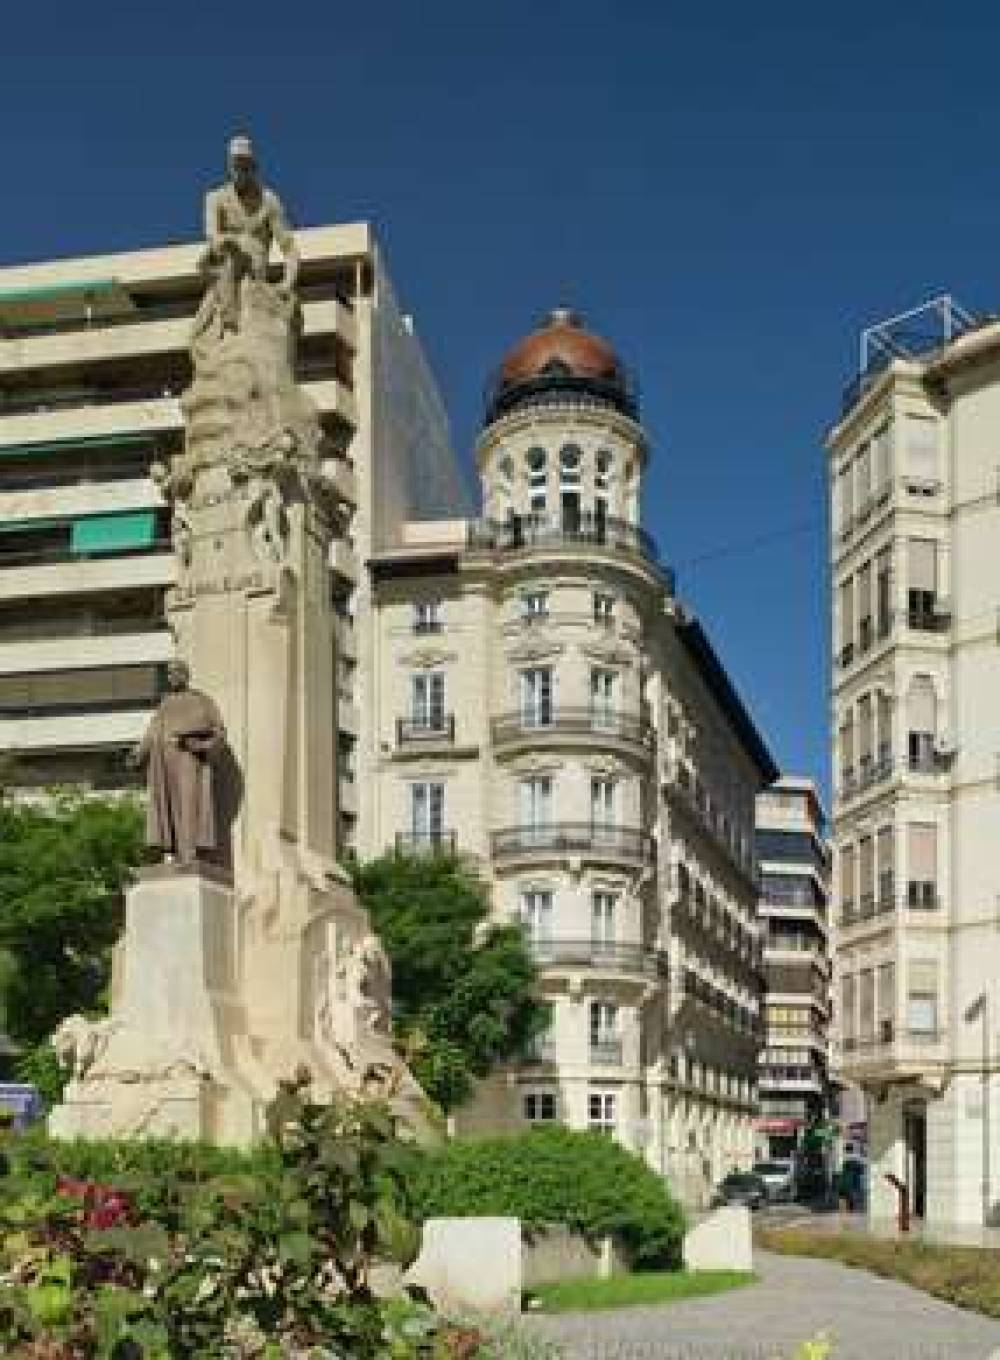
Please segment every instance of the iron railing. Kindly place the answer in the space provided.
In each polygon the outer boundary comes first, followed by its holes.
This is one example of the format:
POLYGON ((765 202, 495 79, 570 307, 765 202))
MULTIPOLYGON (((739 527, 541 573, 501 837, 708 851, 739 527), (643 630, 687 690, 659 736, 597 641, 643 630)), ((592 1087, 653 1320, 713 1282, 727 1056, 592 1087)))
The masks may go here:
POLYGON ((450 854, 455 852, 457 844, 456 831, 443 829, 424 832, 396 832, 395 845, 398 854, 450 854))
MULTIPOLYGON (((643 558, 658 565, 658 549, 652 536, 636 524, 617 518, 582 512, 577 515, 555 519, 541 515, 513 516, 505 521, 476 520, 468 522, 467 547, 478 550, 509 551, 569 547, 601 547, 643 558)), ((673 576, 668 571, 668 579, 672 588, 673 576)))
POLYGON ((493 831, 491 838, 492 855, 496 859, 509 858, 527 854, 589 854, 630 860, 645 864, 652 863, 655 857, 655 844, 650 834, 640 828, 594 823, 559 822, 546 824, 516 826, 493 831))
POLYGON ((423 717, 409 718, 396 718, 396 742, 399 747, 438 743, 453 744, 455 739, 455 719, 453 714, 434 714, 423 717))
POLYGON ((493 741, 497 745, 528 736, 544 736, 548 734, 585 735, 613 737, 637 744, 648 744, 653 736, 650 721, 638 714, 598 707, 574 707, 550 706, 541 712, 523 709, 493 718, 491 725, 493 741))
POLYGON ((572 965, 612 967, 623 972, 661 976, 667 972, 667 953, 640 944, 589 939, 540 938, 528 934, 527 939, 532 955, 538 963, 550 965, 572 965))

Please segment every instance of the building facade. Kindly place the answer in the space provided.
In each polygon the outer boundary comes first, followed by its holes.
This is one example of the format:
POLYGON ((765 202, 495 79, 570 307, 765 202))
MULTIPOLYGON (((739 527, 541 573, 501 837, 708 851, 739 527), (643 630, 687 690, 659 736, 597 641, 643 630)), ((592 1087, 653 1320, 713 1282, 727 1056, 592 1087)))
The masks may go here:
POLYGON ((996 562, 1000 512, 995 432, 1000 411, 1000 325, 976 322, 947 299, 865 332, 868 361, 828 439, 832 510, 834 824, 837 927, 837 1063, 842 1074, 866 1090, 870 1147, 870 1213, 884 1219, 895 1213, 896 1195, 886 1175, 905 1182, 913 1211, 937 1223, 981 1224, 996 1217, 1000 1144, 995 980, 1000 970, 1000 887, 996 843, 1000 798, 1000 716, 994 699, 1000 685, 1000 638, 996 562))
MULTIPOLYGON (((154 474, 182 439, 179 394, 189 381, 188 338, 203 286, 196 265, 201 246, 184 245, 0 269, 0 750, 15 754, 23 782, 76 781, 115 788, 128 780, 122 756, 143 731, 158 694, 161 668, 173 646, 163 615, 163 592, 175 579, 169 522, 154 474)), ((331 557, 331 590, 337 617, 341 840, 352 844, 358 815, 356 751, 364 736, 365 709, 356 701, 364 664, 357 638, 369 605, 364 563, 374 548, 392 544, 407 518, 462 512, 465 493, 437 389, 409 321, 399 310, 376 243, 366 224, 298 231, 303 326, 297 374, 320 411, 331 454, 325 466, 340 495, 350 530, 331 557)))
POLYGON ((803 1130, 825 1118, 829 1106, 828 1034, 831 963, 829 943, 829 853, 825 837, 825 815, 816 786, 811 780, 785 776, 757 797, 756 844, 761 887, 760 912, 764 954, 764 1039, 759 1061, 760 1116, 757 1123, 759 1155, 764 1158, 792 1158, 801 1147, 803 1130))
POLYGON ((489 1082, 456 1122, 463 1130, 515 1129, 551 1119, 611 1133, 666 1175, 689 1203, 701 1203, 723 1172, 752 1160, 761 963, 754 850, 754 798, 778 773, 698 623, 685 612, 640 520, 641 482, 649 451, 632 385, 616 353, 569 314, 558 311, 507 355, 491 388, 476 457, 482 490, 482 519, 407 524, 404 544, 373 558, 374 749, 359 848, 372 854, 392 845, 430 853, 442 845, 473 857, 489 883, 497 919, 522 922, 539 965, 551 1024, 530 1059, 489 1082))
MULTIPOLYGON (((370 229, 355 224, 298 231, 304 328, 297 373, 320 409, 348 533, 331 550, 330 587, 336 615, 339 844, 368 857, 391 847, 420 852, 454 848, 477 864, 491 890, 496 919, 521 921, 532 942, 552 1023, 532 1055, 486 1084, 457 1121, 459 1129, 512 1129, 551 1119, 612 1134, 668 1176, 688 1203, 701 1204, 720 1175, 753 1159, 762 962, 754 852, 754 797, 778 772, 700 623, 684 609, 640 519, 641 482, 649 452, 632 381, 613 349, 562 312, 510 351, 492 385, 476 456, 483 511, 470 517, 440 398, 408 319, 400 313, 370 229)), ((186 343, 201 289, 195 244, 0 270, 0 751, 15 755, 19 782, 117 788, 129 782, 123 756, 147 725, 174 642, 164 624, 163 593, 175 579, 170 528, 155 474, 182 438, 179 394, 188 382, 186 343)))

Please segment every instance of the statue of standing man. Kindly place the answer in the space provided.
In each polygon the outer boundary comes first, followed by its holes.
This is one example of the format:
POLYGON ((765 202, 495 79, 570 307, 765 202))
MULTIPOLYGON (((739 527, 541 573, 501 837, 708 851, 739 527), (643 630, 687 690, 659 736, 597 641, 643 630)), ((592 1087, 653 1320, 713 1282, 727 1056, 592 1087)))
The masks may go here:
POLYGON ((230 140, 227 157, 228 179, 224 185, 207 193, 205 200, 205 231, 208 242, 198 268, 210 284, 193 326, 195 339, 213 327, 218 339, 240 330, 241 290, 244 279, 265 280, 272 243, 277 243, 284 258, 284 275, 279 289, 286 297, 293 295, 299 267, 298 251, 280 199, 260 181, 253 145, 246 135, 237 135, 230 140))
POLYGON ((218 708, 206 694, 191 688, 188 664, 176 658, 167 664, 168 692, 154 715, 139 746, 132 752, 131 763, 137 767, 146 764, 148 801, 146 828, 146 845, 158 848, 178 865, 186 866, 221 850, 216 765, 225 747, 225 728, 218 708))

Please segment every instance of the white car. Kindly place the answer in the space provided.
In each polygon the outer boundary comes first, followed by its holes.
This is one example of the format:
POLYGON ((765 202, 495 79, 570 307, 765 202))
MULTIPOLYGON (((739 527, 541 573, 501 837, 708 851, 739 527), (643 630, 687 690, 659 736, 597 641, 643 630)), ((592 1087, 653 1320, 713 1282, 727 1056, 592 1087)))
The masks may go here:
POLYGON ((769 1202, 790 1202, 794 1195, 794 1167, 791 1160, 782 1159, 757 1162, 753 1168, 753 1173, 763 1181, 766 1187, 769 1202))

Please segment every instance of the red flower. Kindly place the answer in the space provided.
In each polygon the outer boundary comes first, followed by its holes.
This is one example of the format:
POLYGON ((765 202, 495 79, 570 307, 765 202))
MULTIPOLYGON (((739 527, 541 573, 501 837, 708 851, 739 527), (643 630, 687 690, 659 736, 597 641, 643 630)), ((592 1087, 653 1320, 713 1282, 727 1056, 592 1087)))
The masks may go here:
POLYGON ((106 1229, 127 1225, 131 1220, 133 1205, 131 1199, 126 1193, 111 1186, 67 1177, 59 1177, 56 1186, 57 1194, 83 1201, 83 1223, 86 1228, 106 1229))

